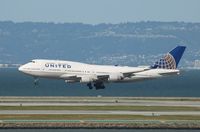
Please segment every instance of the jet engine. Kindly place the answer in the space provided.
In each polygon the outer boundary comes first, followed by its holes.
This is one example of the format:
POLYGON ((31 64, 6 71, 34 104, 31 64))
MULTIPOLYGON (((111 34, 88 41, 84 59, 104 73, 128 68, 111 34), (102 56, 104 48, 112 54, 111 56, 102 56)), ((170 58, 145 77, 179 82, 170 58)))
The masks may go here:
POLYGON ((83 83, 88 83, 93 81, 92 77, 88 76, 84 77, 81 77, 80 82, 83 83))
POLYGON ((110 74, 108 80, 111 81, 116 81, 123 80, 124 77, 122 73, 112 73, 114 74, 110 74))

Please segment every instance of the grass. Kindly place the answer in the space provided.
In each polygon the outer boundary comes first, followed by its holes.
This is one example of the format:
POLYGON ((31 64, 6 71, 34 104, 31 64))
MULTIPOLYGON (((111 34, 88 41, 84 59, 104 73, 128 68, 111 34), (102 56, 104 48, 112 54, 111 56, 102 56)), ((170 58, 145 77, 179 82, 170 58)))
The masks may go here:
POLYGON ((36 114, 32 115, 19 115, 15 114, 17 115, 0 115, 0 120, 156 120, 154 121, 159 120, 200 120, 200 116, 180 115, 171 115, 164 116, 166 115, 160 116, 151 116, 133 115, 86 115, 72 115, 40 115, 42 114, 34 115, 36 114))
POLYGON ((194 107, 170 106, 0 106, 0 110, 114 110, 116 111, 120 110, 129 111, 200 111, 200 107, 194 107))

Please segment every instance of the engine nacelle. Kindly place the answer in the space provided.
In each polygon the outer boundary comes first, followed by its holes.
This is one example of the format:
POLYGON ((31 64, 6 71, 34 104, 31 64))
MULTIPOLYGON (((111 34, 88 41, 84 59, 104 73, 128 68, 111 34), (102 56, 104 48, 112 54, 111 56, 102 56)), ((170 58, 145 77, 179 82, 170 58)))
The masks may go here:
POLYGON ((124 77, 122 73, 112 73, 114 74, 110 74, 108 80, 111 81, 116 81, 123 80, 123 76, 124 77))
POLYGON ((80 82, 83 83, 88 83, 93 81, 93 79, 91 77, 87 76, 85 77, 81 77, 80 82))

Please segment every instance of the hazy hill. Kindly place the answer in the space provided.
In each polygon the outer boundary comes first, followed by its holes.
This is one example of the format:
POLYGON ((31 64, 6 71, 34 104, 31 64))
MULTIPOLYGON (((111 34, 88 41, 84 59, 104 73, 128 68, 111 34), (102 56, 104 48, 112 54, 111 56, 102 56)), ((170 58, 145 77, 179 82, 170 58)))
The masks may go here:
POLYGON ((35 58, 62 59, 80 61, 92 63, 107 64, 134 65, 138 65, 151 64, 164 53, 175 47, 177 45, 187 45, 187 50, 181 63, 181 65, 185 67, 189 66, 193 66, 194 60, 200 60, 200 23, 167 22, 144 22, 132 23, 110 24, 88 25, 90 24, 72 23, 57 24, 51 23, 37 23, 33 22, 15 23, 7 21, 5 22, 0 22, 0 63, 25 63, 25 62, 35 58))

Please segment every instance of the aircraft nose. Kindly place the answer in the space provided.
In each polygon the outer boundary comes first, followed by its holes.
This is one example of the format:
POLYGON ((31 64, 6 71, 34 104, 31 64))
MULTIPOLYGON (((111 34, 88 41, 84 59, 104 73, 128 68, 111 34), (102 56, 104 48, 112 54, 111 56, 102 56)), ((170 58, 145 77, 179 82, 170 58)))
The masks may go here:
POLYGON ((23 70, 23 65, 19 67, 18 70, 22 72, 23 70))

